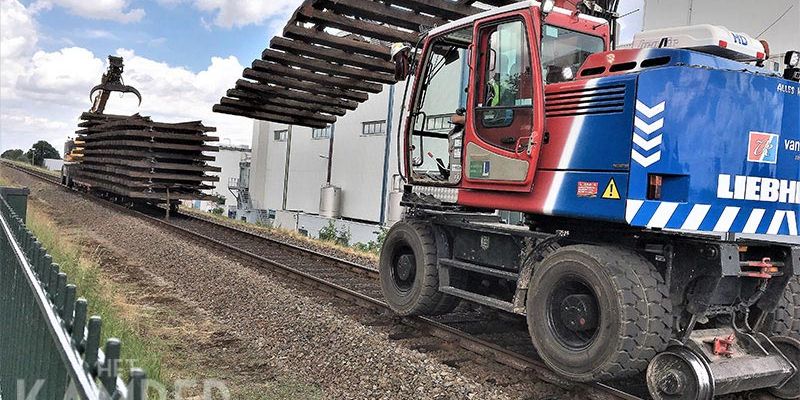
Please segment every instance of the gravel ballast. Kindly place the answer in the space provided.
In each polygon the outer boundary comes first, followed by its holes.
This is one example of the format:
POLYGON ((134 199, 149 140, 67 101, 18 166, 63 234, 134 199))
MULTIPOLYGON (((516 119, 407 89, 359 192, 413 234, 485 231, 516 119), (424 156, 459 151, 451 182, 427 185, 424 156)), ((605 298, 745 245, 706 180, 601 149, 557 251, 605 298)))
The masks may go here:
MULTIPOLYGON (((227 328, 225 341, 230 359, 220 359, 220 364, 237 364, 237 373, 246 374, 256 380, 282 377, 321 387, 324 398, 347 399, 457 399, 585 398, 585 394, 567 393, 528 374, 487 361, 485 365, 466 363, 462 369, 448 366, 435 356, 408 348, 401 341, 391 340, 385 327, 365 325, 356 306, 348 305, 324 293, 316 293, 278 275, 249 268, 137 218, 121 214, 75 194, 2 166, 0 171, 6 179, 31 188, 32 201, 39 201, 59 225, 68 227, 117 256, 121 262, 132 263, 158 279, 185 303, 227 328)), ((203 347, 184 342, 185 351, 204 351, 203 347)))

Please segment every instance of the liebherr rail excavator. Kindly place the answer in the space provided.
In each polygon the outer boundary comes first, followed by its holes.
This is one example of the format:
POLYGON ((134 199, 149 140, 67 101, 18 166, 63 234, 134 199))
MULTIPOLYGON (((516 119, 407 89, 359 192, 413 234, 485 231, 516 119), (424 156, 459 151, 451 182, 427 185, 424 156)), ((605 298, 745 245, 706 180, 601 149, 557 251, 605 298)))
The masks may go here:
POLYGON ((532 342, 545 363, 560 375, 578 381, 614 380, 645 374, 650 395, 656 399, 709 399, 716 395, 763 389, 782 399, 800 399, 800 284, 800 247, 797 240, 800 211, 800 91, 797 52, 786 52, 783 76, 761 67, 769 47, 752 37, 715 26, 703 25, 639 33, 631 48, 613 49, 608 21, 576 10, 555 7, 553 2, 522 1, 439 26, 425 34, 420 49, 408 51, 403 65, 414 74, 399 146, 407 216, 389 230, 379 263, 385 301, 400 315, 435 315, 451 312, 462 299, 527 317, 532 342), (526 225, 512 228, 491 214, 496 209, 523 212, 526 225), (441 131, 439 118, 455 113, 452 131, 441 131))

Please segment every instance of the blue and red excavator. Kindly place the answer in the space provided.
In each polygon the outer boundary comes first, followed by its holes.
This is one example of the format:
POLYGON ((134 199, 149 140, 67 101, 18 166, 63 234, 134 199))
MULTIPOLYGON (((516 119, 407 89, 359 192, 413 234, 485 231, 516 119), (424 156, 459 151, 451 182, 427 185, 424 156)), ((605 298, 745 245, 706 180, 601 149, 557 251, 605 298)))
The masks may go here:
POLYGON ((800 240, 800 93, 797 52, 786 52, 783 76, 762 67, 769 46, 749 36, 708 25, 647 32, 637 35, 631 48, 612 49, 614 31, 593 2, 583 1, 579 10, 565 1, 560 8, 552 2, 523 1, 455 21, 428 31, 417 50, 398 53, 395 60, 413 74, 399 146, 406 216, 389 230, 380 259, 381 284, 387 303, 400 315, 436 315, 452 311, 462 299, 526 317, 534 346, 545 363, 560 375, 578 381, 617 380, 645 374, 650 395, 657 399, 709 399, 716 395, 763 389, 783 399, 800 399, 800 240), (493 212, 497 209, 524 213, 522 226, 504 225, 493 212), (442 132, 441 116, 454 113, 451 130, 442 132))

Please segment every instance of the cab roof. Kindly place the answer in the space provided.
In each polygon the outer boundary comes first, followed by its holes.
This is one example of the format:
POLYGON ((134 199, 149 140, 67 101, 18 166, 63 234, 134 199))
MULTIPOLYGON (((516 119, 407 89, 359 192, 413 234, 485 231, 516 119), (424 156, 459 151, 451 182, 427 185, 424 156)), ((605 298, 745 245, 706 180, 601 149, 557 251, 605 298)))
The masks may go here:
POLYGON ((589 56, 580 68, 577 74, 577 79, 589 79, 622 74, 636 73, 649 68, 680 65, 687 66, 704 67, 714 69, 744 71, 774 75, 767 69, 713 55, 685 49, 657 48, 653 49, 620 49, 593 54, 589 56))

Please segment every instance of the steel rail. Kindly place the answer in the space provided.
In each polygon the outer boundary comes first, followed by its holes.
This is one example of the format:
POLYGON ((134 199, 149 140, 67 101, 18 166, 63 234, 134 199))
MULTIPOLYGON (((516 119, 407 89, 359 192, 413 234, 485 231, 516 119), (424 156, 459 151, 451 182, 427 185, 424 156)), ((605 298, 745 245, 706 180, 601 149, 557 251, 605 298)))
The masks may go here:
MULTIPOLYGON (((573 382, 558 376, 541 361, 515 353, 496 344, 488 342, 426 317, 402 317, 403 323, 443 340, 456 343, 465 350, 523 372, 532 371, 542 380, 571 391, 582 389, 589 399, 600 400, 643 400, 639 397, 602 383, 585 383, 573 382)), ((100 198, 81 193, 84 197, 101 205, 113 208, 126 214, 147 220, 185 237, 204 243, 210 248, 219 250, 261 268, 266 264, 275 267, 269 269, 283 275, 303 282, 330 294, 366 308, 382 312, 392 312, 386 303, 363 294, 284 264, 255 254, 207 236, 175 225, 169 222, 100 198)), ((222 224, 214 224, 221 227, 230 229, 292 247, 300 251, 358 267, 365 270, 374 270, 346 260, 330 256, 326 254, 258 235, 222 224)), ((10 163, 2 162, 15 169, 39 178, 49 183, 56 184, 64 188, 59 180, 48 174, 10 163)), ((205 219, 200 219, 212 223, 205 219)))
POLYGON ((352 271, 370 276, 375 278, 379 278, 379 273, 376 269, 364 266, 364 265, 313 249, 308 248, 270 237, 257 234, 235 226, 221 222, 216 221, 212 218, 208 217, 195 215, 191 213, 182 212, 178 215, 213 225, 231 231, 250 236, 301 252, 303 252, 318 257, 333 261, 352 271))

